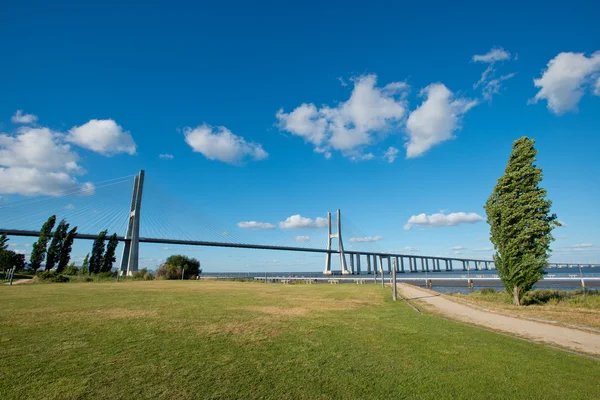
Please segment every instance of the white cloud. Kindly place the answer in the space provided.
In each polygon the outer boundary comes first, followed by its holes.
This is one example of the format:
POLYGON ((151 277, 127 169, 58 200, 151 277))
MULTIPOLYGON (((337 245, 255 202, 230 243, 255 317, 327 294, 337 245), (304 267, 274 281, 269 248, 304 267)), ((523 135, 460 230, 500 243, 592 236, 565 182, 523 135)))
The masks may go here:
POLYGON ((492 48, 488 53, 481 55, 475 55, 471 58, 473 62, 493 63, 500 61, 510 60, 511 57, 509 52, 500 47, 498 48, 492 48))
POLYGON ((311 239, 307 236, 296 236, 295 240, 298 242, 307 242, 311 239))
POLYGON ((507 80, 515 76, 517 73, 509 73, 511 74, 504 75, 496 79, 492 79, 485 83, 482 90, 483 98, 488 101, 491 101, 493 95, 500 93, 501 86, 503 81, 507 80))
POLYGON ((590 242, 586 243, 582 243, 573 245, 573 248, 587 248, 594 247, 593 243, 589 243, 590 242))
POLYGON ((79 156, 66 144, 61 143, 61 134, 46 128, 23 127, 18 128, 15 136, 0 134, 0 193, 17 193, 27 195, 47 194, 57 195, 65 190, 72 189, 77 183, 74 175, 86 173, 78 164, 79 156))
POLYGON ((238 223, 237 226, 241 228, 248 229, 257 230, 268 229, 272 229, 276 227, 273 224, 269 223, 253 221, 244 221, 238 223))
POLYGON ((449 249, 451 250, 458 251, 463 250, 466 248, 462 246, 453 246, 449 249))
POLYGON ((175 157, 171 154, 159 154, 159 158, 162 159, 167 160, 171 160, 175 157))
POLYGON ((440 83, 436 83, 428 86, 421 91, 421 96, 427 97, 420 106, 410 114, 407 123, 407 129, 409 138, 409 142, 405 145, 407 149, 407 158, 413 158, 422 155, 433 146, 441 142, 454 138, 454 132, 460 128, 461 119, 463 115, 477 104, 477 101, 464 98, 456 98, 450 90, 444 85, 440 83))
MULTIPOLYGON (((490 101, 494 95, 499 93, 503 82, 515 76, 517 73, 512 73, 501 76, 498 78, 493 78, 496 72, 495 64, 499 62, 512 60, 510 53, 502 48, 492 48, 489 52, 483 55, 475 55, 471 58, 473 62, 480 62, 489 64, 482 74, 478 82, 474 84, 473 88, 476 89, 482 86, 482 95, 485 100, 490 101)), ((515 56, 514 61, 518 58, 515 56)))
POLYGON ((560 227, 566 227, 564 228, 568 227, 568 224, 562 221, 558 220, 555 222, 558 222, 560 225, 560 227))
POLYGON ((67 210, 71 210, 75 209, 75 206, 72 204, 67 204, 64 208, 67 210))
POLYGON ((253 142, 248 142, 242 137, 236 135, 223 126, 213 127, 205 123, 193 129, 188 127, 184 129, 185 141, 194 151, 202 154, 207 158, 211 160, 218 160, 229 164, 242 165, 246 159, 261 160, 268 158, 268 153, 264 151, 261 145, 253 142))
POLYGON ((16 124, 34 124, 37 122, 38 118, 36 115, 32 114, 24 114, 22 110, 17 110, 15 114, 11 117, 11 121, 16 124))
POLYGON ((403 82, 393 82, 383 87, 376 87, 377 76, 373 74, 362 76, 352 79, 354 86, 352 93, 349 99, 335 107, 323 106, 319 109, 313 104, 302 104, 289 113, 285 113, 281 108, 276 115, 280 129, 301 137, 307 142, 313 144, 317 152, 324 153, 327 157, 330 149, 337 150, 347 157, 360 157, 364 148, 400 126, 405 117, 407 108, 404 97, 408 88, 407 84, 403 82))
POLYGON ((299 229, 318 228, 322 228, 327 227, 327 219, 322 217, 318 217, 314 220, 302 216, 298 214, 299 215, 293 215, 287 218, 285 221, 279 222, 279 227, 282 229, 299 229))
POLYGON ((593 90, 595 95, 599 95, 600 63, 600 50, 587 58, 584 53, 562 52, 548 62, 547 67, 540 78, 534 80, 534 86, 541 89, 529 103, 536 103, 540 100, 546 100, 548 109, 552 112, 558 115, 571 111, 576 111, 579 102, 587 90, 593 90), (595 84, 595 88, 591 87, 595 84))
POLYGON ((101 154, 107 156, 109 156, 120 153, 126 153, 132 155, 136 153, 136 145, 130 133, 126 131, 112 119, 102 120, 93 119, 82 125, 74 127, 69 131, 65 139, 66 141, 101 154))
POLYGON ((373 237, 366 237, 354 238, 350 238, 349 241, 355 243, 366 243, 379 241, 384 239, 383 238, 382 236, 375 236, 373 237))
POLYGON ((384 158, 387 162, 392 163, 393 163, 395 159, 396 159, 399 152, 399 151, 397 148, 390 146, 384 154, 384 158))
POLYGON ((414 215, 410 217, 407 223, 404 227, 405 230, 409 230, 414 226, 444 227, 449 226, 454 226, 467 223, 475 223, 483 220, 483 217, 475 213, 458 212, 449 214, 439 213, 428 215, 424 213, 418 215, 414 215))
POLYGON ((95 186, 94 184, 90 182, 85 182, 81 187, 79 192, 81 195, 90 196, 94 194, 95 194, 95 186))
POLYGON ((371 160, 375 157, 373 153, 369 153, 365 154, 361 154, 354 156, 352 156, 349 158, 353 161, 366 161, 371 160))
POLYGON ((472 250, 475 252, 486 252, 493 251, 493 248, 491 247, 484 247, 486 248, 480 248, 472 250))
POLYGON ((413 252, 418 252, 419 250, 413 247, 410 247, 408 246, 404 248, 404 251, 413 252))

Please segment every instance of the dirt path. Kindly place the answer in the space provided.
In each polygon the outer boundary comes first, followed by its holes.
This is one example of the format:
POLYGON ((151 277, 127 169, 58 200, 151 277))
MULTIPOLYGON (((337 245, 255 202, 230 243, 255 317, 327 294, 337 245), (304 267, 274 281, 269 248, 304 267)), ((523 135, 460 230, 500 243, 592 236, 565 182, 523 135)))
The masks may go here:
POLYGON ((436 295, 413 286, 398 283, 399 292, 407 299, 421 301, 435 308, 437 312, 451 318, 500 331, 506 332, 537 341, 547 343, 590 354, 600 355, 600 334, 538 322, 520 319, 480 310, 452 301, 438 294, 436 295))

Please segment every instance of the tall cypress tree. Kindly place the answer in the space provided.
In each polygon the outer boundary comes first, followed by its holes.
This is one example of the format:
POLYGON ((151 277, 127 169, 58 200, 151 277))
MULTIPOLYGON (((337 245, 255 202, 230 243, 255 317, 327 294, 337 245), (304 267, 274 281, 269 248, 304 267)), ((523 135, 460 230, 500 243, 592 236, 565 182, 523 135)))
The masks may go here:
POLYGON ((67 235, 67 232, 69 225, 64 218, 59 223, 55 231, 51 242, 47 252, 47 256, 45 270, 47 271, 52 269, 59 260, 61 252, 62 247, 65 239, 67 235))
POLYGON ((77 232, 77 227, 73 227, 67 234, 63 242, 60 252, 60 254, 56 271, 60 274, 68 264, 70 260, 70 255, 72 248, 73 243, 77 232))
POLYGON ((106 248, 106 252, 103 257, 103 261, 102 265, 101 272, 111 272, 113 264, 116 260, 115 254, 116 248, 118 244, 117 235, 115 232, 110 238, 106 248))
POLYGON ((7 234, 1 234, 0 237, 0 251, 3 251, 8 249, 8 245, 7 243, 9 239, 8 238, 6 235, 7 234))
POLYGON ((49 239, 57 217, 53 215, 45 222, 40 231, 40 235, 37 242, 33 244, 32 248, 32 252, 30 258, 30 266, 34 272, 39 269, 46 256, 46 252, 47 244, 49 239))
POLYGON ((537 281, 543 277, 544 269, 547 265, 550 251, 550 244, 554 239, 551 232, 554 227, 559 225, 556 214, 550 214, 551 201, 546 198, 547 192, 538 185, 542 180, 542 169, 535 165, 537 151, 534 147, 535 140, 522 136, 513 143, 512 153, 507 164, 504 175, 499 178, 495 187, 485 206, 492 242, 496 251, 494 261, 500 277, 508 293, 513 294, 514 305, 521 305, 521 298, 527 291, 531 290, 537 281))
POLYGON ((98 236, 94 241, 90 259, 89 260, 89 268, 90 274, 96 274, 100 272, 103 262, 103 258, 105 247, 105 243, 104 243, 107 232, 106 230, 100 232, 98 236))
POLYGON ((88 253, 85 257, 84 259, 80 270, 80 274, 88 274, 90 273, 90 269, 89 260, 90 254, 88 253))

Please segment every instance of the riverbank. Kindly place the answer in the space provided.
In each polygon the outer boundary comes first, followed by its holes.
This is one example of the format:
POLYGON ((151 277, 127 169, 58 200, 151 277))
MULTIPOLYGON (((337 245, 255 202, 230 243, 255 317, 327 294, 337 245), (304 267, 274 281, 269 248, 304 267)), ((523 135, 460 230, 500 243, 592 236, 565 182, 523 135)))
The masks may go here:
POLYGON ((410 285, 399 283, 398 287, 402 296, 407 300, 414 303, 419 307, 451 319, 460 321, 497 331, 507 333, 538 342, 545 343, 577 352, 600 356, 600 332, 569 327, 502 314, 491 310, 474 307, 455 301, 449 296, 444 295, 410 285))
POLYGON ((552 290, 536 290, 523 299, 527 305, 519 307, 513 305, 511 296, 504 291, 484 290, 475 291, 469 294, 453 293, 446 293, 450 297, 494 311, 506 313, 522 317, 540 319, 567 325, 575 325, 600 329, 600 292, 593 290, 584 291, 580 290, 574 291, 552 290))

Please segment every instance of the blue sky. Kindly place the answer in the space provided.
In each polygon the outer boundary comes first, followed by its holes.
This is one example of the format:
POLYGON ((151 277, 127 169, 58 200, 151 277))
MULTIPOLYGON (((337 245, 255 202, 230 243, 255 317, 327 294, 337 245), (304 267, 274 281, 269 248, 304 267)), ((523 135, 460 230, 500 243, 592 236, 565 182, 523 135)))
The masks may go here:
MULTIPOLYGON (((571 2, 568 9, 537 3, 470 4, 373 2, 366 4, 309 2, 291 6, 277 2, 244 4, 231 2, 185 4, 171 1, 139 3, 21 2, 3 5, 0 14, 0 200, 5 204, 37 196, 46 196, 147 170, 148 186, 142 212, 159 213, 162 195, 172 196, 199 216, 183 228, 156 227, 203 239, 203 215, 215 221, 213 234, 265 243, 325 245, 325 230, 314 226, 316 219, 340 207, 351 228, 345 234, 346 247, 486 258, 492 256, 483 206, 508 159, 512 141, 524 135, 535 138, 546 189, 563 226, 555 231, 554 261, 599 261, 600 135, 600 27, 595 20, 600 8, 592 2, 571 2), (349 238, 374 238, 373 242, 351 243, 349 238), (285 227, 310 226, 283 230, 279 224, 294 216, 285 227)), ((142 257, 151 267, 173 251, 185 251, 201 259, 206 270, 319 270, 322 256, 213 249, 188 249, 142 246, 142 257)), ((131 183, 122 183, 77 200, 70 213, 106 198, 119 199, 127 209, 131 183)), ((86 254, 91 243, 79 243, 75 249, 77 258, 86 254)), ((28 253, 27 240, 14 238, 15 247, 28 253)), ((144 216, 150 224, 161 225, 160 217, 144 216)), ((175 221, 182 208, 173 207, 175 221)))

